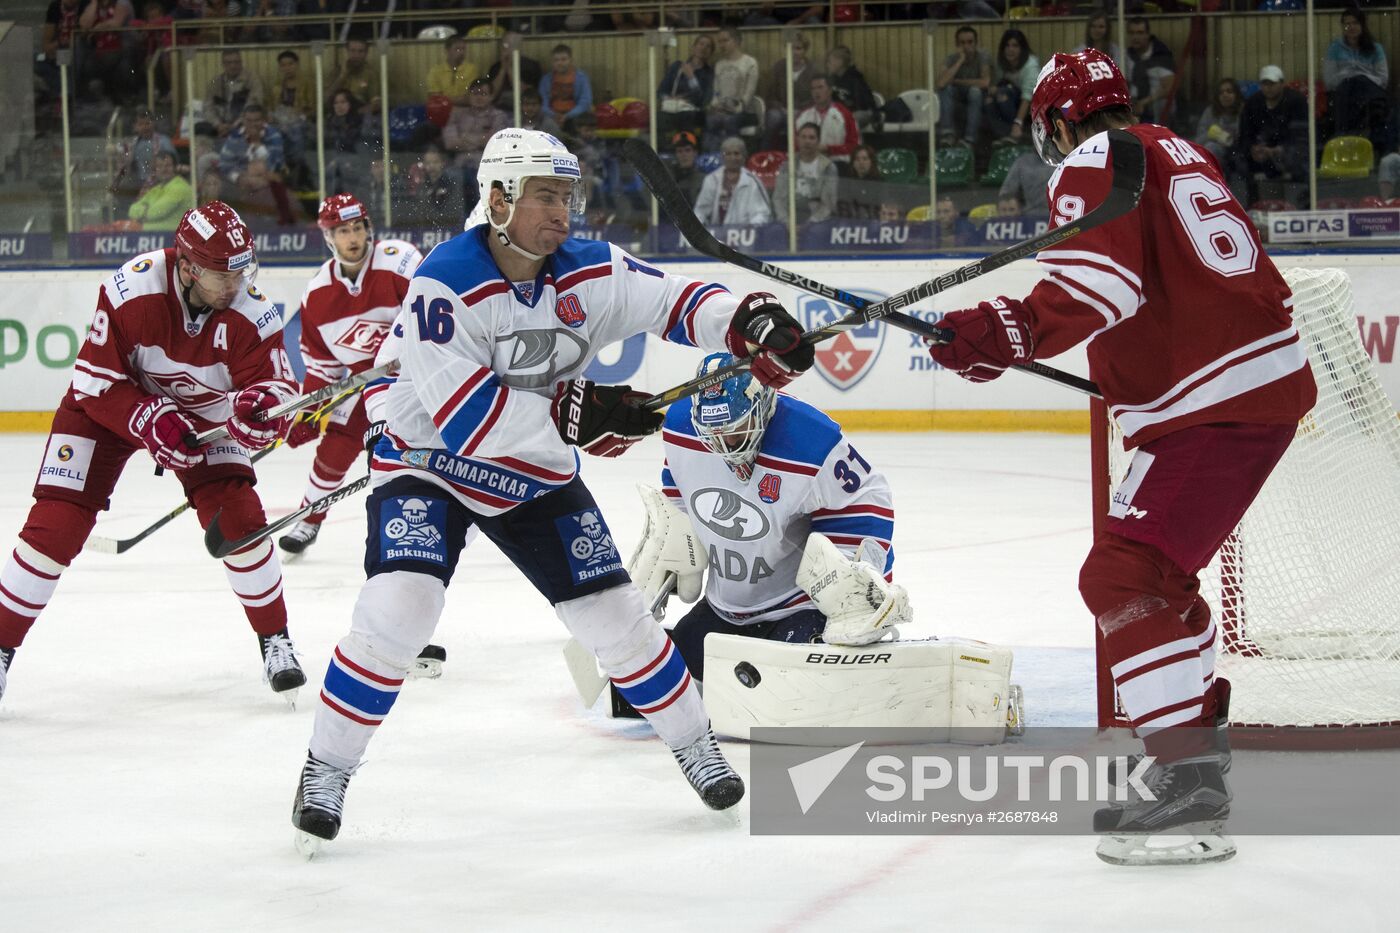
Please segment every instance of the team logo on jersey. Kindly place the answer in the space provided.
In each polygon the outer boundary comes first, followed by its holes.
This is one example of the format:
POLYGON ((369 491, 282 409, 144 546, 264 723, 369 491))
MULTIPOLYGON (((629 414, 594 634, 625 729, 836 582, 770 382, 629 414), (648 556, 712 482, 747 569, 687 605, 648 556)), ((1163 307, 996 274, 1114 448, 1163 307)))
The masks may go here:
POLYGON ((66 462, 72 459, 74 452, 72 446, 68 444, 63 444, 58 448, 57 455, 57 459, 62 462, 66 462))
POLYGON ((446 523, 446 501, 419 497, 385 499, 382 508, 381 560, 412 560, 446 565, 445 527, 446 523))
MULTIPOLYGON (((848 391, 860 382, 873 368, 882 348, 887 328, 878 321, 872 321, 860 327, 840 333, 835 338, 817 345, 815 356, 815 368, 824 380, 839 390, 848 391)), ((798 316, 808 331, 827 325, 850 313, 850 308, 824 298, 815 296, 803 296, 798 299, 798 316)), ((885 294, 869 290, 855 290, 853 294, 875 301, 883 300, 885 294)))
POLYGON ((554 329, 522 329, 496 338, 498 343, 510 342, 508 370, 500 376, 502 383, 512 388, 537 389, 554 386, 565 373, 571 373, 580 368, 590 347, 585 340, 571 331, 554 329))
POLYGON ((397 255, 399 252, 398 247, 388 246, 383 249, 384 254, 390 256, 397 255))
POLYGON ((556 527, 567 552, 570 569, 575 583, 581 584, 605 575, 621 571, 623 566, 611 534, 598 512, 590 509, 578 512, 556 519, 556 527))
POLYGON ((769 520, 761 508, 729 489, 717 487, 707 487, 696 491, 691 498, 691 515, 713 533, 728 540, 745 541, 760 539, 766 535, 770 528, 769 520))
POLYGON ((573 292, 559 297, 556 302, 555 309, 556 316, 565 324, 571 328, 576 328, 582 325, 586 319, 586 314, 577 296, 573 292))
POLYGON ((56 433, 51 435, 39 473, 37 485, 63 487, 80 491, 84 489, 95 448, 95 440, 81 436, 56 433))
POLYGON ((220 408, 218 421, 222 419, 227 403, 224 391, 205 384, 189 372, 179 371, 168 373, 153 372, 148 370, 145 374, 145 379, 154 385, 159 393, 177 402, 182 409, 196 410, 220 408))
POLYGON ((152 260, 148 259, 142 259, 133 264, 131 268, 133 272, 140 273, 147 271, 152 268, 153 264, 152 260))
POLYGON ((335 341, 335 345, 363 354, 373 354, 390 331, 390 323, 363 319, 356 319, 340 338, 335 341))
POLYGON ((758 489, 760 500, 770 504, 775 503, 780 499, 781 478, 778 474, 768 473, 759 482, 758 489))

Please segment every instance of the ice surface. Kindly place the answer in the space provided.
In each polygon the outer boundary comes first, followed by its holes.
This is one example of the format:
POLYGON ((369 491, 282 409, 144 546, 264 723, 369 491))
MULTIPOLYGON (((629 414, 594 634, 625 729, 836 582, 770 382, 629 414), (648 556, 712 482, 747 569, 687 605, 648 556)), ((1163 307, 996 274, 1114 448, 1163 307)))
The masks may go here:
MULTIPOLYGON (((293 713, 261 683, 257 643, 189 514, 124 555, 82 554, 18 655, 0 714, 0 931, 247 931, 700 929, 705 930, 1039 930, 1392 928, 1389 871, 1400 850, 1391 838, 1243 838, 1235 861, 1211 867, 1124 870, 1099 863, 1092 838, 751 838, 745 801, 735 818, 706 812, 650 730, 580 710, 560 653, 566 635, 550 609, 484 539, 463 558, 436 640, 450 651, 442 680, 409 683, 349 789, 345 829, 314 863, 294 854, 288 816, 326 658, 347 624, 362 573, 363 499, 339 505, 305 561, 285 568, 291 629, 311 681, 293 713)), ((1092 723, 1092 627, 1075 594, 1076 569, 1089 543, 1088 438, 1041 435, 869 434, 854 437, 863 455, 889 475, 896 495, 896 577, 909 587, 918 622, 907 634, 954 634, 1011 644, 1032 724, 1092 723)), ((634 544, 643 522, 633 484, 657 481, 660 443, 648 440, 619 461, 587 460, 585 474, 622 546, 634 544)), ((137 455, 98 526, 99 535, 129 536, 180 502, 179 486, 137 455)), ((0 546, 6 550, 25 517, 44 438, 5 434, 0 443, 0 546)), ((312 451, 279 451, 262 463, 260 490, 273 516, 299 502, 312 451)), ((747 776, 748 747, 730 741, 725 750, 747 776)))

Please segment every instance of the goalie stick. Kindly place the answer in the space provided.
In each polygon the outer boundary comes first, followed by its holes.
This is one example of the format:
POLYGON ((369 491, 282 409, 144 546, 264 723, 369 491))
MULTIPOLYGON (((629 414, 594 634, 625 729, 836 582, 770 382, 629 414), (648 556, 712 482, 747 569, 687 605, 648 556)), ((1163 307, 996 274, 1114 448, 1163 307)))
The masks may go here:
MULTIPOLYGON (((648 145, 637 139, 624 143, 623 150, 654 195, 689 242, 701 253, 738 266, 756 274, 827 297, 857 309, 850 315, 803 335, 805 343, 814 344, 877 318, 943 343, 951 339, 949 331, 898 311, 902 308, 957 286, 1125 215, 1136 207, 1141 195, 1145 174, 1145 161, 1141 143, 1129 133, 1113 129, 1108 135, 1113 174, 1110 191, 1101 204, 1075 222, 1066 224, 994 253, 879 302, 873 302, 742 253, 720 242, 699 220, 684 199, 665 165, 648 145)), ((657 394, 642 403, 642 408, 657 409, 723 381, 748 366, 745 361, 657 394)), ((1095 383, 1034 362, 1014 367, 1089 395, 1100 396, 1095 383)))

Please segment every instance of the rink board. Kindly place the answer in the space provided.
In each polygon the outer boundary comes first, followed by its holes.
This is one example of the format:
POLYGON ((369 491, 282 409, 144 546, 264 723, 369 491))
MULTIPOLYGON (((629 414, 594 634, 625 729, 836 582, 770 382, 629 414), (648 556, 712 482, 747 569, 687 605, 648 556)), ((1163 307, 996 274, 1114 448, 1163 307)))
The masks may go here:
MULTIPOLYGON (((814 373, 794 384, 792 392, 839 417, 848 428, 871 430, 1041 430, 1076 432, 1088 429, 1087 411, 1081 395, 1025 375, 976 386, 935 368, 919 337, 881 324, 871 324, 822 345, 814 373)), ((69 382, 72 363, 92 313, 97 287, 107 273, 94 270, 0 273, 0 292, 14 297, 0 312, 0 431, 42 431, 69 382)), ((1360 332, 1390 398, 1400 400, 1400 365, 1394 357, 1400 330, 1400 308, 1394 300, 1395 254, 1327 255, 1278 257, 1279 266, 1339 266, 1351 275, 1360 332)), ((605 349, 587 371, 590 378, 658 391, 687 379, 701 356, 695 349, 672 345, 651 336, 638 336, 605 349)), ((793 271, 877 300, 959 267, 962 259, 788 262, 793 271)), ((759 289, 775 292, 810 329, 847 313, 844 307, 720 263, 671 263, 680 274, 719 281, 738 294, 759 289)), ((1025 295, 1041 274, 1033 261, 1024 261, 904 310, 927 319, 999 295, 1025 295)), ((312 267, 265 267, 256 284, 287 315, 288 348, 299 371, 297 309, 312 267)), ((1065 371, 1084 376, 1087 370, 1082 346, 1048 362, 1065 371)))

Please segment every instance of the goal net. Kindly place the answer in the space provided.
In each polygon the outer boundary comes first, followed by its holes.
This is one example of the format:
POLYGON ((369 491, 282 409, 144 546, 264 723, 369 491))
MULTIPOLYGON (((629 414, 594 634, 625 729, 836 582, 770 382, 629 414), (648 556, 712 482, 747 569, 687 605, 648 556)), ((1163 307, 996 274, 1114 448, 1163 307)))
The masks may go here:
MULTIPOLYGON (((1400 726, 1400 422, 1361 343, 1348 278, 1336 269, 1291 269, 1284 272, 1295 296, 1294 313, 1318 388, 1317 406, 1300 422, 1295 439, 1242 521, 1202 576, 1202 593, 1209 602, 1219 630, 1217 672, 1232 682, 1231 721, 1240 726, 1320 727, 1311 731, 1367 728, 1400 726)), ((1106 438, 1106 456, 1095 457, 1104 487, 1096 501, 1106 501, 1109 486, 1102 475, 1104 460, 1114 486, 1128 467, 1121 433, 1110 423, 1095 435, 1106 438)))

